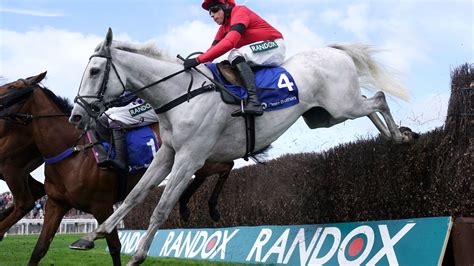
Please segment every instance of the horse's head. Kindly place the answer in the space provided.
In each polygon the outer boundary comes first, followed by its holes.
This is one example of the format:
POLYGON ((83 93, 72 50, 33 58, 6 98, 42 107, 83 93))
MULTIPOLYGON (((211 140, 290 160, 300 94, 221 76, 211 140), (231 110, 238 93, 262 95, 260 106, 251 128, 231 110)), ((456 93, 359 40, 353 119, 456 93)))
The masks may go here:
POLYGON ((16 81, 5 84, 0 87, 0 119, 5 120, 9 120, 11 114, 15 112, 28 98, 32 94, 33 90, 37 87, 37 84, 43 80, 47 72, 42 73, 25 79, 19 79, 16 81))
POLYGON ((36 149, 32 143, 33 139, 24 126, 28 118, 26 116, 22 116, 26 103, 30 98, 36 88, 39 88, 38 83, 44 79, 46 72, 24 79, 20 79, 0 86, 0 168, 5 159, 10 157, 10 155, 29 150, 25 153, 31 155, 31 149, 36 149))
POLYGON ((116 66, 114 65, 112 57, 112 42, 113 36, 112 31, 110 27, 104 41, 96 48, 95 53, 91 56, 88 64, 85 69, 79 89, 78 94, 75 99, 75 103, 69 121, 77 127, 81 129, 87 129, 95 126, 95 121, 107 108, 107 103, 118 97, 124 92, 125 88, 116 66))
POLYGON ((47 71, 44 72, 34 76, 29 77, 25 79, 19 79, 16 81, 8 83, 5 84, 0 86, 0 97, 4 95, 4 90, 11 89, 15 89, 19 90, 24 88, 26 87, 33 86, 37 84, 43 80, 47 73, 47 71))

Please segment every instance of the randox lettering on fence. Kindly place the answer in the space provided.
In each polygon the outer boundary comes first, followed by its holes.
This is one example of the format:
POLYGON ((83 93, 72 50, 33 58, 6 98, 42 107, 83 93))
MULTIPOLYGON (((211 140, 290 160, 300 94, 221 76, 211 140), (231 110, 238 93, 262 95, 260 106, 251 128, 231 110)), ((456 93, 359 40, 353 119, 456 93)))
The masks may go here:
MULTIPOLYGON (((452 222, 451 217, 438 217, 403 220, 396 220, 369 222, 360 222, 314 225, 268 226, 223 228, 215 229, 191 229, 159 230, 155 236, 148 256, 192 259, 201 259, 211 261, 246 263, 259 263, 289 265, 344 265, 348 264, 381 265, 440 265, 444 254, 452 222)), ((145 231, 118 231, 122 245, 122 253, 132 254, 136 251, 139 241, 144 235, 145 231)))

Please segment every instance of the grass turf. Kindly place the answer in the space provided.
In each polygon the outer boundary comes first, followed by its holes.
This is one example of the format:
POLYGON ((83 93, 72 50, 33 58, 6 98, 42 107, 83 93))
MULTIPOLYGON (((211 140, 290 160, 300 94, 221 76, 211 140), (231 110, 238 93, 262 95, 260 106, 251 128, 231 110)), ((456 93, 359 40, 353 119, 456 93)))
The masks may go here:
MULTIPOLYGON (((40 265, 68 266, 77 265, 112 265, 112 261, 110 255, 105 251, 106 243, 104 239, 95 241, 95 248, 88 251, 69 250, 68 246, 82 235, 72 234, 58 234, 55 237, 47 253, 40 262, 40 265)), ((39 235, 25 235, 17 236, 7 235, 0 244, 0 266, 27 265, 32 252, 39 235)), ((161 259, 148 257, 142 265, 232 265, 234 264, 209 262, 193 260, 161 259)), ((130 256, 121 255, 122 266, 130 260, 130 256)))

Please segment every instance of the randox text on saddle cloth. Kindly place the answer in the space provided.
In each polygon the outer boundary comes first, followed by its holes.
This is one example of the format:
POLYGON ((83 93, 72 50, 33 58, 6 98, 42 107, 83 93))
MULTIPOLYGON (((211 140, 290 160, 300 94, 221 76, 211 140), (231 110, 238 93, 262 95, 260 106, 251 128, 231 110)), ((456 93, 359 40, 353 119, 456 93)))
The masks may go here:
MULTIPOLYGON (((163 257, 182 258, 245 263, 264 263, 288 265, 339 265, 350 264, 385 265, 405 265, 409 264, 438 265, 443 257, 452 221, 450 217, 438 217, 434 218, 369 222, 361 222, 319 225, 266 226, 250 227, 239 227, 215 229, 192 229, 158 230, 149 252, 150 257, 163 257)), ((144 235, 144 231, 119 231, 122 244, 122 253, 133 254, 136 250, 139 241, 144 235)))

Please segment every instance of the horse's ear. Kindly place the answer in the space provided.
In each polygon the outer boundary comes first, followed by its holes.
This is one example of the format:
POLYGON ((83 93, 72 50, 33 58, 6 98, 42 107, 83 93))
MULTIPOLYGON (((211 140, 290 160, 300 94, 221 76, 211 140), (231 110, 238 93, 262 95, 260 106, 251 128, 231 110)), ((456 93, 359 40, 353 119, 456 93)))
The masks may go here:
POLYGON ((42 81, 45 77, 47 73, 47 71, 44 72, 39 74, 35 76, 30 77, 26 79, 29 86, 30 85, 34 85, 42 81))
POLYGON ((106 47, 110 47, 111 43, 112 43, 113 37, 112 29, 109 27, 106 37, 105 43, 106 47))

